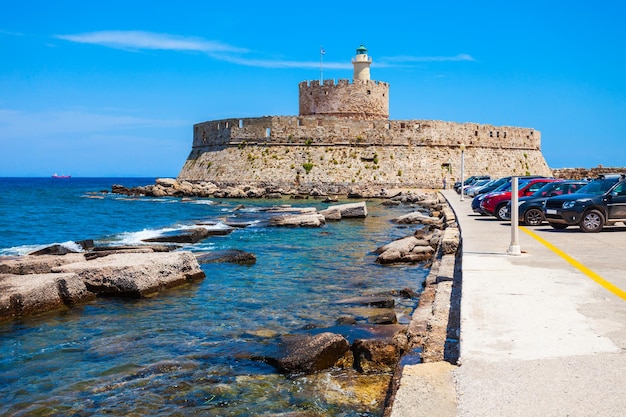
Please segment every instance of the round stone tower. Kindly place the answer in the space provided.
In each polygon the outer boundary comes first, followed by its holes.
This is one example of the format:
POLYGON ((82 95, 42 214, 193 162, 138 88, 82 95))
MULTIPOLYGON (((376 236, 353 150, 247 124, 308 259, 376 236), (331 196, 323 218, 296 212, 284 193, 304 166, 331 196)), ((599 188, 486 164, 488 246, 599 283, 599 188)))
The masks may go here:
POLYGON ((384 82, 370 80, 370 67, 372 60, 367 54, 367 50, 362 44, 356 51, 356 56, 352 61, 354 68, 354 74, 352 84, 347 79, 331 80, 324 80, 321 85, 318 80, 304 81, 299 84, 299 115, 304 116, 316 115, 371 120, 389 118, 389 84, 384 82))

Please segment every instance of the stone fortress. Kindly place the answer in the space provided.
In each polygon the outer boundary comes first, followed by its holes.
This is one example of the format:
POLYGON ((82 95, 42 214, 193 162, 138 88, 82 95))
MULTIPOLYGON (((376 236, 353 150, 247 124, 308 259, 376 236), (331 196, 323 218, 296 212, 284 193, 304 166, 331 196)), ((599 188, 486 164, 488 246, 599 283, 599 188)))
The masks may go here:
POLYGON ((464 175, 489 175, 493 177, 535 174, 548 176, 552 174, 541 152, 541 136, 539 131, 529 128, 424 120, 389 120, 389 83, 369 79, 372 60, 364 46, 359 46, 352 61, 354 68, 353 80, 302 81, 299 85, 299 116, 272 116, 253 118, 236 118, 208 121, 194 125, 193 147, 178 177, 180 181, 210 181, 221 186, 242 185, 305 191, 316 188, 322 192, 344 194, 356 187, 377 189, 405 187, 440 188, 445 177, 449 185, 461 176, 461 150, 464 149, 464 175))

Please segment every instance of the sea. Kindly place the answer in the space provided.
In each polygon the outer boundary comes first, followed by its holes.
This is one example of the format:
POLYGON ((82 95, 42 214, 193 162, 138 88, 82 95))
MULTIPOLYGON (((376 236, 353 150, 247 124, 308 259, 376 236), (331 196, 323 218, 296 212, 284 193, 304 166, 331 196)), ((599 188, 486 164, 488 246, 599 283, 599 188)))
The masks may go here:
MULTIPOLYGON (((78 240, 93 239, 96 245, 139 245, 144 239, 201 224, 210 228, 224 228, 227 221, 250 224, 225 236, 213 236, 201 242, 179 248, 199 253, 235 249, 253 253, 258 261, 252 265, 221 263, 202 264, 206 279, 141 299, 100 298, 78 307, 0 323, 0 416, 23 416, 383 416, 383 401, 362 388, 363 384, 385 386, 391 377, 363 376, 361 380, 347 369, 334 369, 314 375, 282 375, 264 361, 255 360, 273 349, 282 335, 327 331, 343 332, 350 341, 372 330, 361 310, 338 300, 372 294, 394 292, 408 287, 419 292, 429 267, 422 265, 382 266, 375 263, 375 248, 412 233, 413 229, 397 227, 390 219, 415 209, 407 206, 385 207, 377 200, 367 201, 368 218, 329 222, 321 228, 268 228, 266 208, 280 206, 327 208, 329 204, 317 199, 232 199, 131 197, 109 193, 113 184, 132 186, 154 184, 155 178, 0 178, 0 256, 23 255, 55 243, 75 247, 78 240), (348 316, 357 318, 357 326, 338 326, 338 318, 348 316)), ((396 297, 395 313, 400 323, 406 325, 418 300, 396 297)))

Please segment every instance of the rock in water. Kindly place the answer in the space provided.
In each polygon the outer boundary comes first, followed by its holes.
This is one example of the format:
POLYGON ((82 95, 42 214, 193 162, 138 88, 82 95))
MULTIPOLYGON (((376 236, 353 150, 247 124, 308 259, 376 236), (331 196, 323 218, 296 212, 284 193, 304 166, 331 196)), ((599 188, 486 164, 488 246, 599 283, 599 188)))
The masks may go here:
POLYGON ((365 202, 361 202, 357 203, 354 203, 337 205, 331 206, 324 210, 320 211, 322 215, 336 219, 338 213, 340 218, 364 218, 368 215, 366 204, 365 202))
POLYGON ((256 257, 254 254, 246 252, 242 250, 230 249, 232 250, 222 250, 201 254, 197 256, 198 263, 215 263, 226 262, 249 265, 256 263, 256 257))
POLYGON ((393 372, 400 357, 400 352, 394 341, 378 340, 355 340, 352 347, 355 360, 355 366, 358 371, 364 373, 387 372, 393 372))
POLYGON ((45 274, 32 274, 27 276, 15 275, 0 275, 0 313, 0 320, 14 317, 27 316, 63 307, 70 307, 95 298, 95 294, 89 292, 79 276, 72 273, 49 273, 45 274))
POLYGON ((305 373, 309 374, 331 367, 348 352, 350 347, 348 342, 343 336, 329 332, 325 332, 313 336, 303 335, 294 335, 284 337, 281 346, 281 350, 277 358, 267 358, 268 362, 277 367, 281 372, 288 373, 305 373))
POLYGON ((77 274, 83 281, 88 289, 98 295, 107 296, 118 296, 139 298, 153 293, 198 279, 204 278, 204 274, 200 268, 195 256, 190 252, 179 252, 155 253, 133 253, 113 254, 108 256, 87 261, 64 265, 53 268, 52 271, 57 273, 70 272, 77 274))
POLYGON ((281 216, 273 217, 269 219, 269 225, 272 226, 300 227, 320 227, 325 224, 325 217, 317 212, 312 214, 287 215, 281 216))
POLYGON ((180 230, 152 238, 143 239, 144 242, 177 243, 189 243, 191 244, 196 243, 210 236, 219 236, 226 235, 232 232, 233 229, 208 229, 201 227, 197 228, 180 230))

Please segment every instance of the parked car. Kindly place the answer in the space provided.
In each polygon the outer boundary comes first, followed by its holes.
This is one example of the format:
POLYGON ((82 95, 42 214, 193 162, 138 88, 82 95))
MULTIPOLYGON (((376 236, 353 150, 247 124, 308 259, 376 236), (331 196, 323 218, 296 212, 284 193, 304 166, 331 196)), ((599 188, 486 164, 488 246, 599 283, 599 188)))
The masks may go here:
POLYGON ((602 175, 590 182, 575 194, 558 196, 546 200, 543 210, 544 216, 551 226, 556 229, 564 229, 571 225, 577 225, 585 232, 599 232, 606 225, 612 225, 616 222, 626 222, 626 174, 615 174, 613 175, 602 175))
POLYGON ((493 179, 489 181, 483 185, 471 187, 468 191, 468 196, 474 197, 485 192, 488 192, 493 190, 506 181, 501 178, 499 179, 493 179))
MULTIPOLYGON (((526 197, 521 197, 518 201, 518 216, 519 222, 526 225, 535 226, 539 225, 545 221, 543 210, 544 203, 547 199, 555 196, 575 193, 589 182, 585 180, 563 180, 560 181, 548 183, 531 195, 526 197)), ((508 202, 506 210, 505 219, 510 219, 511 213, 511 202, 508 202)))
MULTIPOLYGON (((482 176, 472 176, 468 177, 464 182, 463 180, 463 185, 470 185, 479 180, 484 179, 490 179, 490 176, 484 175, 482 176)), ((461 181, 456 181, 453 187, 456 192, 460 194, 461 190, 461 181)))
MULTIPOLYGON (((507 202, 508 204, 511 199, 511 186, 508 190, 487 194, 481 203, 481 209, 486 213, 494 216, 500 220, 505 220, 507 202)), ((549 182, 555 182, 560 180, 552 178, 536 178, 534 179, 524 179, 518 182, 518 196, 521 197, 531 195, 549 182)))
MULTIPOLYGON (((472 211, 479 214, 484 215, 488 214, 482 210, 480 205, 482 201, 488 193, 494 192, 505 191, 510 191, 511 187, 511 176, 503 177, 498 179, 493 183, 484 187, 478 193, 473 199, 471 205, 472 211)), ((540 178, 545 178, 540 176, 521 176, 523 177, 518 177, 520 181, 525 179, 540 178)))
POLYGON ((469 196, 473 195, 471 194, 473 190, 474 189, 480 187, 481 187, 491 181, 492 180, 486 179, 481 179, 483 180, 478 180, 472 184, 464 186, 464 194, 469 196))

